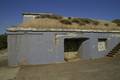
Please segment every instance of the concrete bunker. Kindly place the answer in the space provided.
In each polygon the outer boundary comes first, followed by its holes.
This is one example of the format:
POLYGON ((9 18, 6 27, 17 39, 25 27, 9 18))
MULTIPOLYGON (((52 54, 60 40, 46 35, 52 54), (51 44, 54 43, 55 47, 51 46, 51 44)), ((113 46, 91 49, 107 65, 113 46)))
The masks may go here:
POLYGON ((89 39, 87 38, 65 38, 64 41, 64 60, 67 61, 76 60, 80 59, 80 55, 82 54, 80 54, 81 52, 80 48, 82 47, 82 43, 87 40, 89 39))
POLYGON ((106 24, 106 21, 97 21, 101 24, 100 25, 95 23, 97 22, 93 20, 89 19, 83 19, 71 17, 71 20, 69 20, 69 17, 60 16, 52 13, 23 13, 23 23, 20 24, 15 27, 9 28, 7 29, 8 39, 8 62, 10 66, 18 65, 22 63, 20 62, 25 62, 25 65, 47 64, 54 63, 65 62, 64 58, 66 61, 69 57, 69 56, 73 55, 72 59, 76 58, 76 57, 80 59, 94 59, 102 57, 104 57, 107 55, 111 56, 115 55, 112 53, 115 53, 119 51, 120 47, 120 28, 118 27, 114 24, 110 22, 109 23, 110 27, 107 27, 103 24, 106 24), (66 55, 68 55, 67 59, 66 60, 66 55), (74 56, 74 52, 76 55, 78 56, 74 56), (90 23, 87 22, 89 21, 90 23))

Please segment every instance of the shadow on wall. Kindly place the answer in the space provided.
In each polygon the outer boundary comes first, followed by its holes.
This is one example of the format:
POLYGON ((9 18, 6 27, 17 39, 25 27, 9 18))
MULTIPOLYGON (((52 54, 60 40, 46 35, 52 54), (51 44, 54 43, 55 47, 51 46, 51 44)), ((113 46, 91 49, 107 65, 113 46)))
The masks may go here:
POLYGON ((80 48, 82 43, 87 40, 89 39, 87 38, 67 38, 65 39, 64 40, 64 60, 67 61, 78 58, 80 58, 80 53, 78 52, 80 48))

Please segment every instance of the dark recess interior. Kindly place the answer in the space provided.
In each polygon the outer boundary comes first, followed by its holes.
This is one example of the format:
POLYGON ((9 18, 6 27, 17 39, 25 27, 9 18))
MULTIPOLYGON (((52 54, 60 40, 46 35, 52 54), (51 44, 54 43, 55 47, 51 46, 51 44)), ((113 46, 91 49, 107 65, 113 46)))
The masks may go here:
POLYGON ((65 39, 64 40, 64 52, 77 52, 79 50, 80 46, 84 41, 88 39, 89 38, 67 38, 65 39))

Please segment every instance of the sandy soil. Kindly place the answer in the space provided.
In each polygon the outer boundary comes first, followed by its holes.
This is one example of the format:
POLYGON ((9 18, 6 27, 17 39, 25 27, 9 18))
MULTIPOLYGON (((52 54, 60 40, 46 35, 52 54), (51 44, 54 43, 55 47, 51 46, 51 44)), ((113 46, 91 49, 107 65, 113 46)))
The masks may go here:
POLYGON ((7 50, 1 50, 0 53, 0 80, 14 80, 16 77, 16 75, 19 69, 18 67, 9 67, 8 65, 7 54, 7 50))
POLYGON ((120 80, 120 55, 118 55, 112 58, 107 58, 109 57, 99 59, 91 60, 81 60, 74 62, 66 63, 54 64, 44 65, 28 66, 22 66, 18 74, 16 79, 19 80, 120 80))
POLYGON ((2 50, 1 52, 0 50, 0 80, 120 80, 120 54, 113 57, 114 58, 107 57, 99 59, 91 60, 81 60, 73 62, 66 63, 54 64, 41 65, 27 66, 21 66, 19 70, 19 67, 9 67, 7 61, 7 55, 6 50, 2 50))

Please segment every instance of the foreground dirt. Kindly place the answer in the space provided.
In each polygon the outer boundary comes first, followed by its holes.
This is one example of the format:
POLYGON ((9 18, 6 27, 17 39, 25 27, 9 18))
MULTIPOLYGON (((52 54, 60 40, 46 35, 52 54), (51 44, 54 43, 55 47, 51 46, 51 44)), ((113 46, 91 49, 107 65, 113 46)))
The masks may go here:
POLYGON ((22 66, 18 74, 16 79, 19 80, 120 80, 120 55, 118 55, 113 58, 105 58, 93 60, 81 60, 76 62, 66 63, 57 64, 45 65, 29 66, 22 66))
POLYGON ((8 67, 7 58, 7 50, 3 50, 1 51, 0 52, 0 80, 120 80, 120 55, 116 55, 116 56, 112 58, 107 58, 109 57, 93 60, 81 60, 73 62, 66 63, 54 64, 45 65, 27 66, 21 66, 20 70, 19 67, 8 67))
POLYGON ((0 80, 14 80, 16 77, 16 75, 19 69, 18 67, 9 67, 8 65, 7 54, 7 50, 1 50, 0 53, 0 80))

